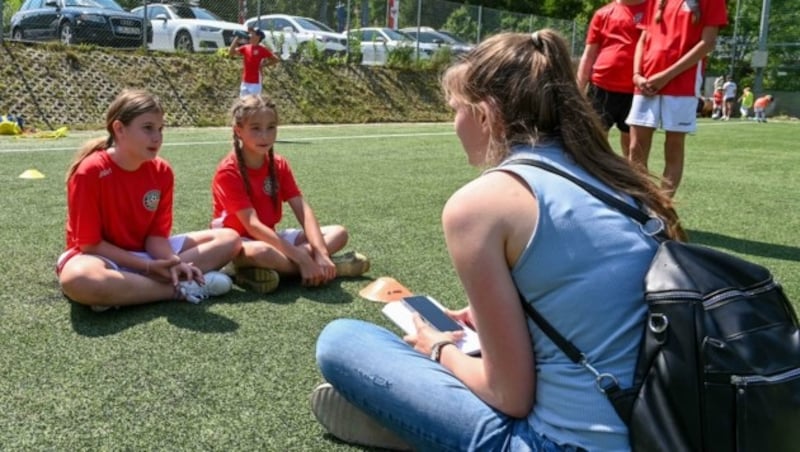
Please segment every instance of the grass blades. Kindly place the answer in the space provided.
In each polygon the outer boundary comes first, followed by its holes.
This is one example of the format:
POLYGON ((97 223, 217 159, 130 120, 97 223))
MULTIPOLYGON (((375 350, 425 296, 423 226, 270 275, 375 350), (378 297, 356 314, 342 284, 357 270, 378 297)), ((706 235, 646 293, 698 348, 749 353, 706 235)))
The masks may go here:
MULTIPOLYGON (((381 305, 358 298, 358 291, 378 276, 392 276, 417 293, 429 294, 451 308, 464 304, 464 297, 445 249, 440 223, 441 207, 453 191, 480 173, 468 165, 450 124, 380 124, 353 126, 281 126, 276 151, 288 157, 300 186, 322 224, 340 223, 348 227, 351 238, 348 248, 369 255, 373 266, 367 277, 338 280, 322 288, 306 289, 290 281, 271 294, 259 295, 235 289, 227 296, 196 305, 169 302, 99 313, 66 302, 58 289, 53 268, 64 242, 65 193, 64 174, 80 142, 105 132, 77 132, 57 141, 0 137, 0 276, 0 450, 352 450, 324 435, 307 406, 309 393, 321 380, 314 361, 314 343, 319 332, 332 318, 355 317, 393 327, 380 313, 381 305), (30 180, 17 177, 27 169, 37 169, 47 178, 30 180)), ((696 135, 687 138, 686 175, 678 193, 679 211, 694 241, 738 254, 770 268, 800 309, 800 180, 795 176, 800 164, 796 123, 702 122, 696 135)), ((166 130, 163 154, 176 171, 175 232, 207 228, 211 212, 209 185, 216 164, 230 148, 230 128, 166 130)), ((653 171, 661 172, 663 134, 657 133, 651 159, 653 171)), ((282 226, 296 225, 289 212, 282 226)), ((615 131, 610 142, 619 143, 615 131)))

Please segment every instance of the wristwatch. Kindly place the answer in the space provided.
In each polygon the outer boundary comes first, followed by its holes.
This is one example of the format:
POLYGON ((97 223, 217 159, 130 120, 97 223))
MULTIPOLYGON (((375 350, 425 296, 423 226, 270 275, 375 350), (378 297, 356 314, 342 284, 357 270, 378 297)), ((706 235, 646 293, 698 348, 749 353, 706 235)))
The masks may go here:
POLYGON ((430 359, 437 362, 440 362, 441 356, 441 352, 444 347, 448 345, 456 345, 452 341, 444 340, 434 343, 431 349, 430 359))

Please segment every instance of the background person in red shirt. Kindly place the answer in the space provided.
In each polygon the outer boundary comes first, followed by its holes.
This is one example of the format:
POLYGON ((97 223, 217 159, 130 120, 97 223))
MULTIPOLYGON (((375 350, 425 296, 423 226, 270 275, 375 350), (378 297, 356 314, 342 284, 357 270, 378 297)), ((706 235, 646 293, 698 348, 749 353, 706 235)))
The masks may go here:
POLYGON ((343 225, 320 225, 312 209, 302 196, 287 160, 275 152, 274 145, 277 138, 278 115, 274 102, 263 97, 250 95, 236 100, 231 111, 234 138, 233 149, 219 164, 212 180, 213 213, 212 228, 232 228, 242 236, 242 251, 232 260, 237 284, 264 294, 273 291, 278 287, 280 275, 300 275, 303 285, 316 286, 324 284, 338 276, 358 276, 368 271, 370 264, 366 257, 359 253, 351 252, 333 256, 347 244, 349 234, 343 225), (302 229, 292 228, 276 230, 276 225, 282 220, 282 206, 285 201, 289 205, 302 229))
POLYGON ((243 55, 243 63, 242 82, 240 86, 240 98, 250 94, 260 95, 262 90, 262 74, 261 69, 266 66, 271 66, 280 62, 280 59, 274 55, 270 49, 261 44, 265 36, 262 30, 254 28, 248 28, 249 43, 241 45, 240 37, 236 36, 232 42, 229 51, 229 56, 235 56, 237 53, 243 55))
POLYGON ((643 19, 648 0, 615 0, 596 11, 592 18, 587 36, 585 49, 580 61, 577 77, 579 88, 583 91, 589 86, 587 94, 594 108, 600 116, 607 131, 615 124, 620 131, 620 142, 622 153, 627 157, 629 152, 629 126, 624 122, 630 110, 634 89, 632 80, 634 52, 642 30, 637 26, 643 19))
POLYGON ((231 260, 241 247, 238 235, 230 229, 200 231, 171 236, 174 178, 171 166, 157 155, 161 147, 164 112, 158 100, 148 92, 141 90, 125 90, 111 103, 106 116, 107 137, 88 141, 78 152, 67 173, 67 197, 66 250, 58 259, 56 268, 62 290, 69 299, 99 311, 115 306, 131 305, 173 299, 197 303, 209 296, 221 295, 231 289, 231 279, 216 270, 231 260))
POLYGON ((772 95, 765 95, 757 99, 754 104, 754 119, 758 122, 767 122, 766 115, 766 108, 773 102, 774 98, 772 95))
POLYGON ((714 48, 719 28, 727 24, 727 12, 725 0, 656 0, 651 2, 643 22, 643 32, 637 45, 634 61, 633 81, 636 86, 632 107, 626 122, 631 126, 630 160, 634 163, 647 167, 654 131, 660 127, 666 131, 664 147, 665 159, 662 186, 670 195, 674 195, 681 181, 684 163, 685 134, 696 131, 696 108, 703 71, 703 58, 714 48))

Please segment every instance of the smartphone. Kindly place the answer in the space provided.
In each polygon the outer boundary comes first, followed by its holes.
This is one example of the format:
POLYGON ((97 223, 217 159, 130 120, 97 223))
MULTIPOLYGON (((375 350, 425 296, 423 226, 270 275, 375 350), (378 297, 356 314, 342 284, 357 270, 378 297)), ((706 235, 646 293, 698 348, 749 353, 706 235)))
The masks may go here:
POLYGON ((429 298, 425 296, 413 296, 403 298, 403 302, 414 311, 420 314, 423 319, 436 329, 443 332, 448 331, 459 331, 464 330, 462 326, 451 318, 438 306, 429 298))

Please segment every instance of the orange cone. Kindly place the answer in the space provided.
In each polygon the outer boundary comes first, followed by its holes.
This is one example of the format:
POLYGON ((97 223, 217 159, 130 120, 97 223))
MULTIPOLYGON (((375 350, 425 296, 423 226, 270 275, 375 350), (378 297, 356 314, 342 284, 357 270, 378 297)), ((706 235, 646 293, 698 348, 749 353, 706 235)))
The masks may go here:
POLYGON ((371 301, 382 302, 389 302, 399 300, 405 297, 413 295, 412 292, 393 278, 389 277, 380 277, 362 289, 359 293, 360 296, 371 301))

